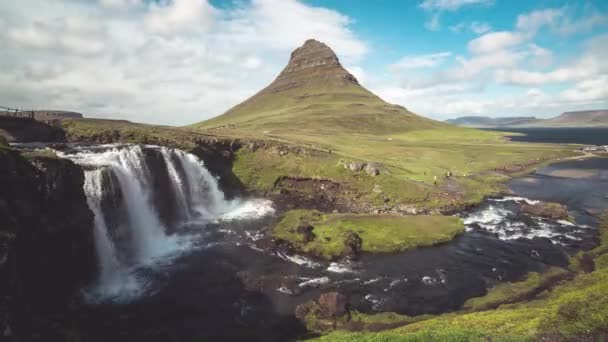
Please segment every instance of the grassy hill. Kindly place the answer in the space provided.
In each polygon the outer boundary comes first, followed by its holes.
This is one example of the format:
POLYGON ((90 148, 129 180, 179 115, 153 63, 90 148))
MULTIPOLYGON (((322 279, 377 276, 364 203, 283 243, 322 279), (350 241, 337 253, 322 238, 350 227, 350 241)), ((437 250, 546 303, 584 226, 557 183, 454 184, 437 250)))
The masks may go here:
POLYGON ((222 130, 243 131, 253 134, 269 131, 310 131, 330 133, 357 133, 380 134, 401 132, 419 129, 444 128, 445 124, 415 115, 403 107, 389 104, 360 85, 354 76, 344 69, 333 51, 326 45, 314 40, 308 40, 305 44, 293 52, 289 63, 277 78, 268 86, 252 97, 217 117, 192 126, 196 128, 222 130))

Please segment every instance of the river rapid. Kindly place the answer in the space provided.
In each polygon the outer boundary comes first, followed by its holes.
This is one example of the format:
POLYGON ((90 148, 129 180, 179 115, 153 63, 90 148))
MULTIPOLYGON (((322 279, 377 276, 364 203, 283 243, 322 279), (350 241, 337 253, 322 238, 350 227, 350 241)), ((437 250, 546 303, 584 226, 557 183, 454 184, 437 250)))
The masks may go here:
POLYGON ((105 145, 83 147, 60 155, 84 166, 86 179, 85 186, 89 206, 95 215, 95 232, 101 272, 98 281, 82 291, 85 304, 81 319, 85 333, 95 341, 162 341, 239 340, 281 341, 299 337, 306 331, 292 316, 296 306, 329 291, 338 291, 347 295, 353 309, 369 313, 390 311, 409 315, 432 314, 458 310, 468 298, 483 295, 487 289, 498 282, 519 280, 531 271, 541 271, 550 266, 566 266, 570 255, 597 245, 597 221, 593 214, 608 208, 608 159, 596 158, 555 163, 533 174, 508 181, 513 195, 489 199, 459 215, 465 223, 467 231, 449 243, 392 254, 363 254, 358 261, 326 262, 264 249, 260 245, 266 229, 279 217, 271 201, 259 198, 225 199, 213 177, 198 158, 182 151, 155 146, 105 145), (521 204, 534 203, 539 200, 568 204, 571 220, 554 220, 531 216, 521 211, 521 204), (170 185, 162 190, 161 183, 170 185))

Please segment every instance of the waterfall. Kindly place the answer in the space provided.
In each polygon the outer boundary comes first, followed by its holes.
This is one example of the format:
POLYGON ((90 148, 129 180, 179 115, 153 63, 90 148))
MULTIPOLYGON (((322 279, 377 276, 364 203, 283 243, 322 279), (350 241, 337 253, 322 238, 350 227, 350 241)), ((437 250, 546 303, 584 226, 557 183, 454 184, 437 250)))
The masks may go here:
POLYGON ((76 153, 58 152, 58 156, 71 159, 85 168, 85 182, 84 187, 88 204, 94 215, 94 233, 100 269, 99 280, 94 295, 107 298, 129 298, 139 295, 148 282, 138 278, 140 274, 135 271, 139 268, 153 266, 170 259, 192 246, 193 233, 180 233, 179 228, 187 223, 196 223, 203 228, 207 222, 218 220, 228 220, 257 218, 273 211, 270 202, 265 200, 227 201, 219 188, 217 179, 206 169, 203 162, 195 156, 180 150, 155 146, 123 145, 104 145, 92 147, 76 147, 76 153), (161 219, 160 213, 164 210, 172 210, 171 219, 178 218, 180 222, 171 223, 173 234, 168 234, 167 218, 161 219))
POLYGON ((87 204, 94 214, 94 233, 95 245, 99 261, 100 270, 99 283, 105 286, 114 283, 115 278, 114 276, 115 270, 120 269, 120 264, 117 257, 115 247, 108 233, 106 222, 101 207, 101 202, 103 194, 102 185, 103 169, 98 169, 85 172, 85 181, 84 188, 87 195, 87 204))

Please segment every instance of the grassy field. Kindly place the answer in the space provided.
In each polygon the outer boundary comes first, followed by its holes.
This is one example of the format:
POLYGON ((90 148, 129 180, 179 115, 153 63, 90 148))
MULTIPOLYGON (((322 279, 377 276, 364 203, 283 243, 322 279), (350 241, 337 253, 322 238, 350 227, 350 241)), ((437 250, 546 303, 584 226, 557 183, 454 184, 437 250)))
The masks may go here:
POLYGON ((444 127, 431 130, 422 130, 399 134, 377 135, 335 134, 328 135, 310 132, 275 132, 267 138, 298 146, 304 146, 327 153, 319 155, 289 155, 280 156, 265 150, 239 150, 235 164, 235 172, 245 183, 253 188, 272 191, 279 176, 309 177, 316 179, 327 179, 346 184, 364 200, 380 205, 384 198, 389 198, 392 205, 413 204, 427 208, 439 208, 476 203, 489 194, 502 190, 501 183, 508 179, 502 171, 518 166, 524 168, 530 165, 573 155, 571 147, 545 144, 509 143, 502 134, 455 127, 444 127), (341 165, 341 161, 373 162, 381 165, 380 177, 373 177, 347 171, 341 165), (377 184, 384 192, 380 195, 371 191, 377 184), (444 177, 449 172, 453 175, 449 180, 444 177))
POLYGON ((233 171, 248 188, 268 193, 278 191, 275 181, 284 176, 329 180, 342 184, 349 189, 348 196, 355 200, 380 208, 385 207, 385 203, 395 208, 405 204, 427 209, 446 209, 460 207, 478 202, 488 195, 504 189, 500 184, 508 178, 501 171, 517 165, 523 166, 573 155, 572 147, 560 145, 517 143, 507 141, 503 133, 482 131, 442 124, 432 129, 413 129, 403 132, 365 134, 340 132, 327 133, 318 122, 315 127, 305 126, 294 128, 275 129, 265 133, 259 130, 241 130, 236 128, 206 129, 180 128, 137 124, 125 121, 86 119, 82 120, 64 120, 63 125, 69 140, 105 143, 112 142, 126 142, 155 144, 179 147, 187 150, 195 146, 197 142, 216 138, 263 142, 267 148, 250 149, 245 147, 237 151, 233 171), (344 168, 343 163, 352 161, 376 163, 380 165, 380 176, 373 177, 361 172, 353 172, 344 168), (277 154, 276 146, 303 148, 314 153, 297 153, 277 154), (449 179, 444 177, 448 171, 454 176, 449 179))
MULTIPOLYGON (((539 287, 542 282, 550 278, 561 277, 565 271, 551 269, 544 275, 532 274, 524 281, 517 283, 500 285, 490 290, 487 296, 468 301, 468 309, 481 311, 445 314, 410 324, 411 317, 405 319, 406 326, 395 329, 378 332, 355 332, 337 331, 316 339, 318 341, 444 341, 448 342, 485 341, 538 341, 544 338, 550 341, 571 341, 576 339, 583 341, 604 341, 608 336, 608 295, 608 265, 605 261, 608 255, 608 216, 605 216, 601 226, 601 245, 588 253, 595 261, 595 270, 589 273, 579 272, 572 275, 572 280, 560 282, 549 291, 541 292, 530 300, 509 304, 515 298, 523 294, 532 292, 539 287), (501 302, 506 303, 493 310, 485 310, 485 306, 491 303, 493 307, 501 302)), ((388 317, 388 322, 393 323, 404 316, 396 316, 388 317)), ((383 321, 384 316, 380 316, 375 321, 383 321)))
POLYGON ((309 253, 329 259, 341 256, 345 245, 344 240, 348 232, 355 232, 362 239, 362 251, 375 253, 382 252, 397 252, 417 247, 434 245, 448 241, 464 231, 464 226, 460 218, 452 216, 428 216, 424 215, 410 216, 336 214, 324 214, 317 211, 307 210, 291 210, 285 214, 272 230, 273 237, 291 242, 300 252, 309 253), (312 232, 315 237, 312 241, 304 241, 304 235, 298 232, 298 227, 309 225, 314 227, 312 232))

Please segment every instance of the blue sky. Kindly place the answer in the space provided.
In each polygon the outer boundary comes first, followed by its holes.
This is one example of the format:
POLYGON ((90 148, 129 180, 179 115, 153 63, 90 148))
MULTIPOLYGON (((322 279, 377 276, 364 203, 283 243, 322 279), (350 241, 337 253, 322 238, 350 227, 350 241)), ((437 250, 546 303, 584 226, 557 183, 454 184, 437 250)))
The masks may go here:
POLYGON ((390 102, 400 104, 419 114, 438 119, 469 115, 507 116, 524 115, 548 117, 572 110, 608 108, 608 13, 608 1, 428 0, 368 1, 316 0, 22 0, 0 3, 0 44, 7 49, 0 58, 0 105, 27 108, 54 108, 80 111, 89 116, 126 119, 141 122, 181 125, 199 121, 219 114, 253 94, 273 80, 286 63, 290 52, 310 37, 323 41, 334 49, 345 66, 368 88, 390 102))

